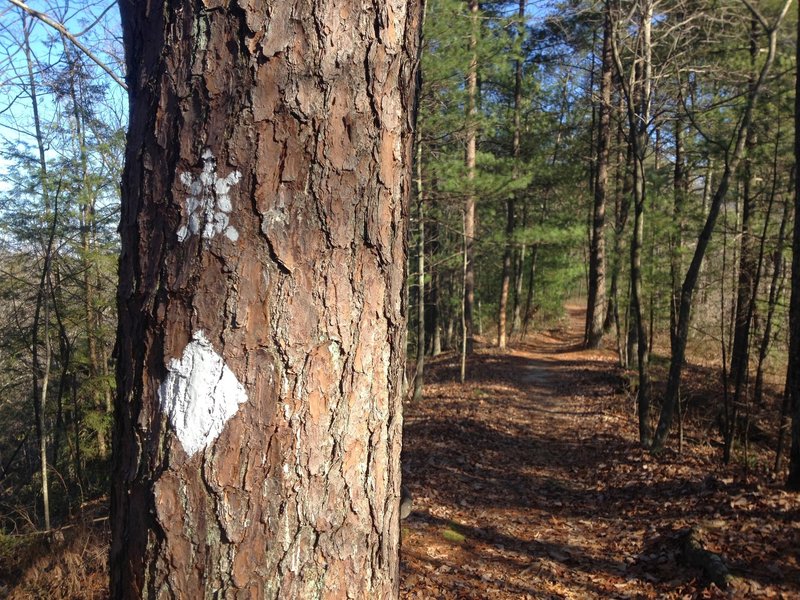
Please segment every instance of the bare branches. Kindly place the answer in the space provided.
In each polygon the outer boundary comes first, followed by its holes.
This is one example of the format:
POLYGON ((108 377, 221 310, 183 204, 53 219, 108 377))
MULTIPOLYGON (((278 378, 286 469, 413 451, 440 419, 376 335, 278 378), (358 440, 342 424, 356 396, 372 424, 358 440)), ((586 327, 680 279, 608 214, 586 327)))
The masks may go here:
POLYGON ((752 3, 750 0, 741 0, 745 6, 759 23, 767 32, 771 32, 778 28, 778 27, 786 15, 792 3, 792 0, 786 0, 779 15, 775 20, 773 24, 770 24, 766 18, 762 14, 752 3))
POLYGON ((127 90, 127 85, 113 70, 94 54, 91 50, 78 40, 76 36, 69 32, 64 25, 56 21, 47 15, 36 10, 30 7, 20 0, 7 0, 9 2, 60 33, 79 49, 109 75, 118 85, 127 90))

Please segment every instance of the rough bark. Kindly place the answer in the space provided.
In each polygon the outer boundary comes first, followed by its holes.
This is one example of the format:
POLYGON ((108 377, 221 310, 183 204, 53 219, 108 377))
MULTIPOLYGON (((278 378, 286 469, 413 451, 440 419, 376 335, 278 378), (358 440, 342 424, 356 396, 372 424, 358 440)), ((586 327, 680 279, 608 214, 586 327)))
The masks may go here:
POLYGON ((381 3, 184 0, 176 2, 121 2, 131 106, 122 199, 116 413, 112 499, 111 598, 391 598, 397 595, 401 435, 406 329, 405 280, 407 220, 419 6, 402 0, 381 3))

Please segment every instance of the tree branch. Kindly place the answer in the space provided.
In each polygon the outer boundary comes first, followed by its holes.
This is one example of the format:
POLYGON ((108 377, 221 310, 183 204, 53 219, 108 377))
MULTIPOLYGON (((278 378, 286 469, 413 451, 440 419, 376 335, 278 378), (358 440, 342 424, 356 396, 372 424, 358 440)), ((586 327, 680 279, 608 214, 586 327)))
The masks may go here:
POLYGON ((7 1, 59 32, 63 35, 110 76, 118 85, 127 90, 127 86, 123 80, 107 65, 94 54, 72 34, 68 31, 64 25, 54 20, 45 14, 33 9, 20 0, 9 0, 7 1))

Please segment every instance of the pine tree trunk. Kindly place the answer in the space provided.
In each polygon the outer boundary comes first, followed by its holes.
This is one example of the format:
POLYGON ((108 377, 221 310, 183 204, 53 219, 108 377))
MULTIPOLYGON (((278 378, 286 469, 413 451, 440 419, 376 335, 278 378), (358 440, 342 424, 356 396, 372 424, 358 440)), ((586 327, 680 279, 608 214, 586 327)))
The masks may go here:
POLYGON ((405 275, 407 218, 419 7, 401 0, 377 4, 323 1, 314 4, 257 0, 230 4, 221 2, 121 3, 131 105, 122 201, 116 418, 112 499, 111 598, 391 598, 398 592, 401 407, 406 337, 405 275))
POLYGON ((468 189, 466 198, 464 230, 465 242, 465 258, 466 264, 464 277, 463 320, 466 328, 465 341, 467 354, 471 354, 474 348, 475 288, 474 259, 474 245, 476 221, 476 196, 473 188, 476 171, 477 129, 477 60, 478 15, 479 5, 477 0, 469 0, 469 7, 471 22, 471 32, 469 40, 470 61, 467 74, 466 143, 465 163, 468 189))
POLYGON ((416 365, 414 380, 414 388, 413 397, 414 401, 421 401, 423 396, 425 352, 426 343, 425 320, 425 241, 424 204, 422 170, 422 144, 418 128, 416 134, 416 185, 418 213, 418 242, 417 249, 418 297, 416 365))
POLYGON ((603 338, 606 303, 605 224, 606 201, 608 185, 608 172, 610 152, 611 100, 613 59, 611 45, 612 27, 611 0, 607 0, 604 12, 602 62, 601 72, 599 125, 597 144, 597 157, 596 178, 594 182, 594 197, 589 264, 588 292, 586 322, 586 347, 591 348, 599 348, 603 338))
MULTIPOLYGON (((516 190, 513 190, 506 202, 506 242, 504 252, 502 271, 501 290, 498 309, 498 345, 499 349, 505 349, 507 344, 507 322, 508 304, 513 266, 513 237, 516 226, 516 190)), ((518 57, 515 61, 515 78, 513 120, 512 153, 514 162, 512 176, 515 181, 519 175, 519 165, 521 145, 521 115, 522 93, 522 60, 518 57)), ((524 30, 525 6, 525 0, 520 0, 517 14, 518 20, 517 43, 521 45, 521 40, 524 30)))
MULTIPOLYGON (((792 415, 790 456, 787 488, 800 491, 800 174, 795 167, 794 223, 792 251, 793 255, 791 277, 791 291, 789 315, 789 352, 787 385, 792 415)), ((794 151, 796 164, 800 164, 800 44, 798 44, 796 54, 795 137, 794 151)), ((800 4, 798 10, 798 24, 797 31, 800 36, 800 4)))

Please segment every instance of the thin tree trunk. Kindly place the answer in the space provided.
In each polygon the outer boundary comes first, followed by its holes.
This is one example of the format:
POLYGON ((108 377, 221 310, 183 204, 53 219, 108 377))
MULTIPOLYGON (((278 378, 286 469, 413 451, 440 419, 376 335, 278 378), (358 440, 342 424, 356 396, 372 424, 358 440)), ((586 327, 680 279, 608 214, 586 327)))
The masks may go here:
POLYGON ((590 250, 585 343, 588 348, 599 348, 603 338, 606 303, 605 225, 606 200, 608 185, 608 171, 610 154, 611 100, 613 58, 611 45, 612 27, 611 0, 606 0, 604 12, 602 61, 601 69, 599 126, 597 144, 597 158, 596 179, 594 183, 594 199, 590 250))
POLYGON ((763 406, 763 392, 764 366, 771 342, 773 318, 778 301, 782 295, 784 276, 783 264, 784 260, 783 256, 786 238, 786 230, 790 208, 789 201, 785 201, 779 230, 777 244, 772 257, 772 275, 768 295, 767 311, 764 328, 759 350, 754 389, 754 402, 759 406, 763 406))
POLYGON ((680 295, 681 277, 683 270, 682 264, 684 213, 687 194, 683 137, 683 121, 677 116, 675 122, 675 162, 673 178, 673 200, 672 233, 670 237, 670 272, 671 286, 670 309, 670 341, 672 351, 677 343, 677 314, 680 295))
MULTIPOLYGON (((800 492, 800 168, 795 168, 794 222, 792 251, 791 292, 789 314, 789 357, 787 369, 787 385, 792 417, 789 469, 786 487, 800 492)), ((800 43, 796 50, 795 131, 794 152, 796 165, 800 163, 800 43)), ((798 19, 797 34, 800 35, 800 4, 798 4, 798 19)))
POLYGON ((785 448, 786 434, 791 428, 790 414, 791 410, 791 399, 789 385, 789 380, 790 376, 787 370, 779 418, 779 424, 778 428, 775 459, 773 469, 775 473, 780 473, 783 468, 783 461, 785 448))
POLYGON ((432 357, 438 356, 442 351, 442 327, 443 313, 439 302, 442 279, 441 269, 438 260, 439 253, 441 246, 439 238, 441 234, 439 223, 440 214, 435 199, 430 197, 432 211, 428 211, 428 223, 426 227, 426 236, 427 254, 430 258, 430 263, 427 267, 429 282, 427 293, 425 313, 426 329, 426 344, 432 357))
MULTIPOLYGON (((507 322, 508 302, 513 266, 513 237, 516 226, 516 190, 514 190, 507 200, 506 205, 507 216, 506 229, 506 240, 503 261, 501 283, 501 290, 498 308, 498 345, 499 349, 505 349, 507 344, 507 322)), ((521 142, 522 67, 522 59, 518 56, 515 60, 515 75, 513 125, 512 154, 514 162, 512 176, 513 181, 518 179, 521 142)), ((524 30, 525 0, 519 0, 518 17, 517 42, 521 45, 521 40, 524 30)))
MULTIPOLYGON (((522 330, 522 297, 524 282, 524 271, 526 256, 526 244, 522 243, 515 254, 513 310, 512 311, 513 316, 510 334, 513 335, 522 330)), ((526 225, 525 220, 523 222, 523 229, 526 225)))
POLYGON ((524 314, 522 331, 523 335, 527 335, 531 319, 535 310, 534 295, 535 289, 536 271, 539 246, 535 242, 531 247, 531 263, 530 267, 524 314))
POLYGON ((651 79, 651 29, 653 14, 652 0, 639 0, 639 29, 638 50, 641 54, 626 74, 616 42, 616 34, 612 36, 612 54, 626 97, 626 108, 633 160, 633 194, 634 218, 630 254, 631 300, 631 314, 637 337, 637 362, 639 381, 637 399, 639 422, 640 443, 647 448, 650 444, 652 435, 650 423, 650 386, 648 366, 648 342, 643 307, 642 270, 642 255, 646 198, 645 159, 649 125, 652 84, 651 79))
POLYGON ((467 356, 469 352, 469 344, 468 340, 469 330, 467 318, 467 296, 466 289, 469 270, 468 249, 469 242, 466 234, 467 228, 467 216, 465 212, 464 221, 464 229, 462 259, 462 289, 461 324, 460 374, 460 383, 463 384, 466 380, 466 368, 467 356))
POLYGON ((80 436, 81 414, 78 399, 78 383, 74 372, 70 378, 71 390, 72 418, 74 447, 74 464, 77 478, 81 485, 85 485, 85 478, 83 468, 83 461, 80 436))
MULTIPOLYGON (((729 422, 725 423, 726 432, 723 456, 724 463, 729 464, 736 427, 738 411, 741 404, 747 400, 743 398, 749 372, 750 331, 752 323, 753 305, 757 283, 755 242, 752 230, 752 221, 755 204, 755 176, 751 158, 757 144, 754 128, 750 127, 746 134, 743 167, 742 217, 741 222, 738 273, 736 289, 736 302, 730 368, 730 376, 734 386, 729 422)), ((749 84, 751 91, 756 81, 755 66, 758 50, 756 37, 757 33, 757 23, 754 17, 751 21, 750 40, 750 62, 752 71, 749 84)))
POLYGON ((665 395, 652 449, 658 450, 664 446, 671 426, 677 401, 686 349, 693 297, 701 265, 713 231, 723 201, 726 196, 731 180, 735 176, 744 150, 745 142, 752 120, 754 108, 760 96, 764 82, 773 65, 777 44, 777 30, 790 5, 791 0, 786 0, 780 14, 771 26, 767 23, 761 23, 764 30, 768 33, 769 43, 767 57, 760 70, 758 78, 747 95, 743 116, 735 136, 735 142, 729 158, 725 164, 719 184, 712 198, 707 218, 698 240, 691 262, 683 281, 678 312, 677 343, 671 358, 665 395))
POLYGON ((120 2, 130 95, 130 122, 122 189, 117 386, 111 514, 110 597, 115 599, 240 597, 281 600, 398 597, 400 458, 406 343, 406 220, 412 186, 411 153, 419 4, 323 1, 312 4, 263 0, 246 3, 120 2))
POLYGON ((424 199, 423 192, 422 165, 423 148, 419 128, 416 130, 416 183, 418 214, 418 241, 417 245, 418 295, 418 311, 416 361, 416 368, 414 378, 414 384, 413 401, 421 401, 423 396, 425 352, 425 253, 424 199))
POLYGON ((65 430, 63 418, 63 400, 68 380, 68 374, 71 364, 72 348, 59 306, 63 303, 58 300, 56 290, 62 289, 62 283, 57 276, 56 285, 49 281, 49 287, 53 310, 58 328, 59 350, 59 361, 61 369, 56 397, 57 411, 56 424, 54 430, 52 449, 52 465, 57 469, 61 442, 60 438, 62 430, 65 430))
POLYGON ((470 61, 467 74, 466 141, 466 150, 465 161, 468 188, 466 200, 464 225, 466 272, 464 279, 463 317, 466 328, 466 353, 471 354, 474 348, 475 277, 474 270, 474 246, 476 222, 476 198, 474 189, 476 170, 477 125, 478 62, 477 48, 479 25, 478 17, 479 5, 478 0, 469 0, 469 8, 471 24, 469 43, 470 61))
POLYGON ((51 350, 49 335, 49 303, 47 295, 47 285, 58 217, 58 205, 51 211, 51 200, 49 195, 47 165, 45 154, 45 143, 39 113, 39 104, 33 65, 33 58, 30 43, 30 30, 26 13, 22 12, 24 39, 24 49, 26 60, 29 89, 29 95, 32 105, 36 138, 39 160, 39 181, 44 207, 44 214, 46 221, 52 219, 47 239, 42 241, 43 253, 43 264, 37 293, 31 344, 32 349, 33 377, 32 389, 39 457, 42 496, 43 500, 43 517, 45 529, 51 528, 49 498, 46 422, 45 416, 47 393, 50 372, 51 350), (38 332, 44 323, 44 360, 40 360, 39 351, 40 338, 38 332))
MULTIPOLYGON (((764 264, 765 260, 767 239, 778 188, 779 174, 779 154, 781 138, 781 130, 779 125, 774 145, 771 173, 772 173, 768 204, 760 237, 755 280, 753 286, 753 295, 751 301, 751 319, 753 324, 754 332, 751 337, 754 341, 757 336, 760 323, 760 316, 757 310, 757 298, 765 268, 764 264)), ((759 352, 753 396, 753 400, 756 405, 761 405, 761 395, 763 391, 758 389, 759 385, 763 386, 763 360, 759 352)), ((785 228, 782 217, 778 243, 782 245, 785 232, 785 228)), ((759 351, 763 343, 764 335, 759 346, 759 351)), ((772 321, 769 315, 766 321, 772 321)), ((771 329, 771 322, 766 325, 771 329)), ((768 313, 770 311, 768 299, 768 313)))

